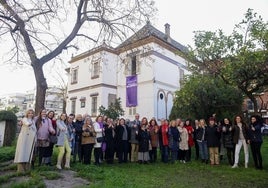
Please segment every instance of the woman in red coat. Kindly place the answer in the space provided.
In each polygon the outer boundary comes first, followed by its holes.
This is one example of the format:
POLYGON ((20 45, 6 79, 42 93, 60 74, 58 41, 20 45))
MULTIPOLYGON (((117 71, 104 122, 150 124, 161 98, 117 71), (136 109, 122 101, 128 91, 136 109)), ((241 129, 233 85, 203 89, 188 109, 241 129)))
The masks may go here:
POLYGON ((194 146, 193 134, 194 130, 191 124, 191 120, 189 119, 188 118, 185 122, 185 128, 187 129, 188 135, 188 144, 189 148, 186 152, 186 158, 185 156, 186 162, 192 161, 191 160, 191 147, 194 146))

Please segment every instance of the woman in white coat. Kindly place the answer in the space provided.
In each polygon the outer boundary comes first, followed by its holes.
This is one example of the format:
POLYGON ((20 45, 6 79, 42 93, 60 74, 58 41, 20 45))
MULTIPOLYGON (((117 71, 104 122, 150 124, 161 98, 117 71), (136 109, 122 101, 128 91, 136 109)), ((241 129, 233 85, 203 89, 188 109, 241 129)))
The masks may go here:
POLYGON ((24 118, 22 119, 22 123, 21 130, 18 137, 14 162, 15 163, 17 163, 17 171, 20 172, 25 172, 29 170, 30 170, 30 165, 32 160, 36 139, 36 127, 33 119, 34 115, 34 111, 32 109, 28 109, 26 113, 24 118))

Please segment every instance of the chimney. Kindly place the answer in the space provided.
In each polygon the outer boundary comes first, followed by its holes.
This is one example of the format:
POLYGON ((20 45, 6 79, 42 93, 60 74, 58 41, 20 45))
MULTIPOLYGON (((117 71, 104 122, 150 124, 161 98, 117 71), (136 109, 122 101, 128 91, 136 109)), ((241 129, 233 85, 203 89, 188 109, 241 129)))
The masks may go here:
POLYGON ((171 42, 170 31, 170 24, 166 23, 165 26, 165 33, 167 41, 167 42, 171 42))

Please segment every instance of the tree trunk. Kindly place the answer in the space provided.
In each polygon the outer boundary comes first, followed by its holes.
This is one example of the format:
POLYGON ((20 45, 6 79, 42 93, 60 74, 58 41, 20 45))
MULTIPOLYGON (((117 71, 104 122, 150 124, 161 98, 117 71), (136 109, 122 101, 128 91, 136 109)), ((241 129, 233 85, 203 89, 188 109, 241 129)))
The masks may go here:
POLYGON ((62 112, 66 114, 66 107, 67 106, 66 102, 67 104, 66 99, 65 97, 63 100, 63 107, 62 112))
POLYGON ((45 103, 46 91, 48 87, 47 84, 46 80, 44 76, 43 67, 40 63, 35 63, 33 67, 34 72, 36 81, 36 88, 35 105, 35 114, 37 115, 39 114, 41 110, 45 108, 45 103))

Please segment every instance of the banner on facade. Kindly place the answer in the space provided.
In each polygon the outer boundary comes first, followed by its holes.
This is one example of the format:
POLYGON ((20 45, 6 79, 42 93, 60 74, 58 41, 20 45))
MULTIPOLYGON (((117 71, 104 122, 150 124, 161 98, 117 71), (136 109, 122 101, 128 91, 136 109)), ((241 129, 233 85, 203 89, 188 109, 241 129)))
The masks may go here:
POLYGON ((126 77, 126 106, 129 107, 137 106, 137 76, 135 75, 131 76, 126 77))

